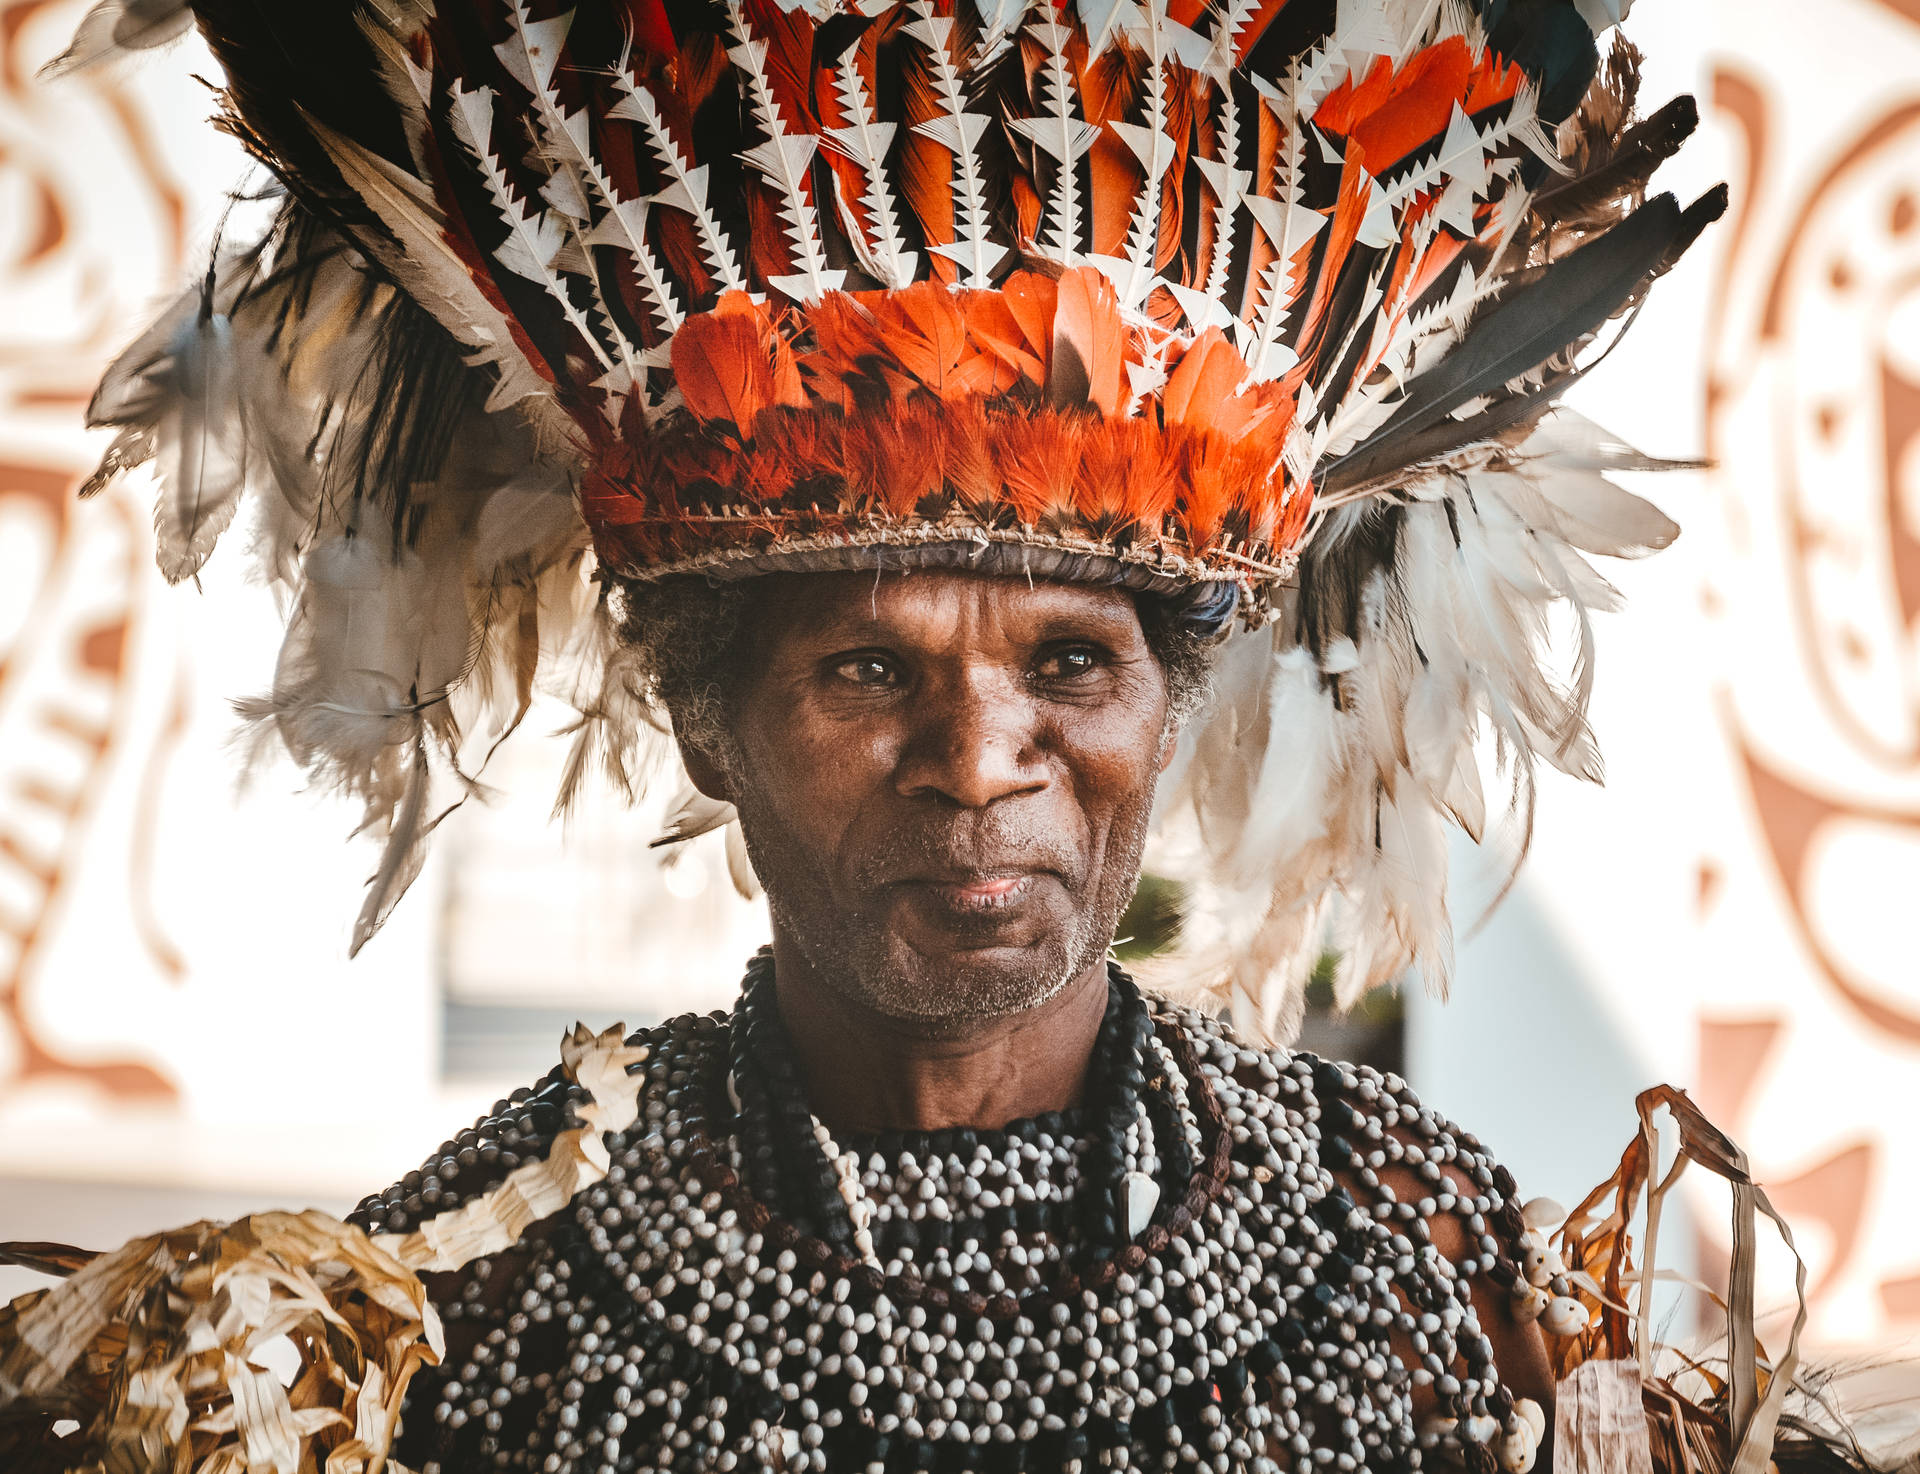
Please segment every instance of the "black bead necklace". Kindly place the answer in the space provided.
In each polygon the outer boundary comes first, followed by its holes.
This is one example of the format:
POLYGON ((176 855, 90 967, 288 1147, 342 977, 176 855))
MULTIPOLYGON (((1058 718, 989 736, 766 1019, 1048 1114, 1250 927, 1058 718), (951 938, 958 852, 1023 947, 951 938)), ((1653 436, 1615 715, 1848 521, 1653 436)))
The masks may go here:
MULTIPOLYGON (((839 1145, 854 1158, 891 1164, 973 1159, 983 1146, 994 1159, 1007 1156, 1009 1144, 1072 1141, 1078 1161, 1066 1204, 1032 1204, 1023 1226, 1018 1208, 997 1205, 973 1226, 983 1237, 1015 1232, 1059 1233, 1061 1209, 1075 1216, 1070 1237, 1097 1255, 1115 1253, 1126 1241, 1122 1185, 1128 1169, 1127 1138, 1138 1134, 1144 1111, 1154 1142, 1165 1144, 1164 1181, 1156 1175, 1158 1193, 1184 1192, 1193 1170, 1193 1150, 1165 1093, 1146 1089, 1153 1058, 1151 1010, 1130 976, 1110 965, 1107 1001, 1088 1072, 1084 1104, 1076 1109, 1012 1121, 997 1131, 884 1132, 849 1136, 839 1145)), ((765 949, 749 964, 729 1043, 734 1123, 746 1185, 769 1210, 848 1253, 853 1248, 855 1232, 834 1164, 828 1161, 816 1136, 786 1028, 778 1010, 771 952, 765 949)), ((911 1227, 907 1236, 937 1250, 949 1247, 957 1232, 950 1219, 911 1227)))

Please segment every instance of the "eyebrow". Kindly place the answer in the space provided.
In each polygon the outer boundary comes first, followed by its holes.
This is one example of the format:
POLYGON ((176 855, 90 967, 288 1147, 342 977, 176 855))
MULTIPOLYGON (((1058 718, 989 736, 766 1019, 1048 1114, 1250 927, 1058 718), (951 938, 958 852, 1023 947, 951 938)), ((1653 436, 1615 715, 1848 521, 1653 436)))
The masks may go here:
MULTIPOLYGON (((1110 638, 1140 630, 1137 613, 1129 602, 1064 605, 1049 600, 1046 606, 1024 617, 1016 616, 1005 624, 1023 626, 1029 639, 1038 642, 1069 636, 1103 634, 1110 638)), ((802 615, 790 625, 810 637, 831 640, 844 637, 861 638, 888 634, 896 625, 872 606, 864 603, 840 616, 812 619, 802 615)))

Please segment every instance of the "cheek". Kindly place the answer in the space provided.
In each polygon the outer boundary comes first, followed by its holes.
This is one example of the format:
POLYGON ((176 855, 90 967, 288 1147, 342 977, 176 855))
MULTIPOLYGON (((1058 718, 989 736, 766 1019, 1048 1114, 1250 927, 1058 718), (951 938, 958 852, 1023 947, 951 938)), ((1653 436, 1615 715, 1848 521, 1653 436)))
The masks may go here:
POLYGON ((1161 771, 1164 722, 1157 713, 1128 711, 1073 724, 1061 730, 1062 753, 1072 778, 1073 790, 1090 829, 1097 835, 1107 835, 1117 827, 1136 822, 1142 809, 1149 806, 1161 771))
POLYGON ((843 836, 876 794, 886 791, 895 762, 895 745, 887 733, 865 724, 855 725, 815 719, 803 706, 791 705, 783 712, 744 712, 746 779, 769 810, 780 816, 782 826, 822 857, 837 852, 843 836))

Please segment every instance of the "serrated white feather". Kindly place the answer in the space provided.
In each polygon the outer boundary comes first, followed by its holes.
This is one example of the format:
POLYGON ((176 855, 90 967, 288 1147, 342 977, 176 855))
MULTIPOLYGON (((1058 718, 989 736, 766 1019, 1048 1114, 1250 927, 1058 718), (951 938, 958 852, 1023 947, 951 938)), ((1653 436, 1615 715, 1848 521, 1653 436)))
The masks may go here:
POLYGON ((772 183, 781 200, 779 214, 795 270, 770 283, 799 302, 811 302, 842 285, 845 273, 829 269, 824 256, 818 223, 810 195, 809 167, 819 140, 814 134, 789 132, 765 69, 766 43, 754 37, 736 0, 728 0, 728 16, 739 41, 727 51, 737 71, 745 77, 748 108, 765 141, 742 153, 741 160, 772 183))
POLYGON ((1133 0, 1075 0, 1075 6, 1085 37, 1089 62, 1098 59, 1112 42, 1129 28, 1139 24, 1140 10, 1133 0))
MULTIPOLYGON (((1250 173, 1236 168, 1239 155, 1238 106, 1231 83, 1217 87, 1220 99, 1217 126, 1219 145, 1217 160, 1199 160, 1202 172, 1207 175, 1215 197, 1214 231, 1215 237, 1205 289, 1208 297, 1223 304, 1233 264, 1236 219, 1247 186, 1252 182, 1250 173)), ((1222 32, 1228 24, 1223 18, 1222 32)))
POLYGON ((1143 52, 1145 91, 1141 123, 1115 122, 1109 125, 1134 154, 1144 177, 1129 220, 1122 257, 1092 256, 1088 259, 1112 280, 1122 310, 1138 313, 1158 281, 1155 269, 1166 174, 1174 162, 1177 146, 1167 131, 1167 76, 1169 23, 1165 13, 1166 0, 1149 0, 1149 7, 1127 31, 1128 39, 1143 52))
POLYGON ((1290 367, 1294 357, 1283 341, 1284 323, 1300 289, 1293 276, 1292 256, 1326 223, 1326 217, 1303 206, 1305 135, 1299 121, 1296 85, 1265 91, 1262 101, 1274 111, 1282 130, 1270 188, 1246 199, 1277 252, 1258 280, 1254 316, 1236 331, 1238 347, 1256 380, 1273 379, 1290 367))
POLYGON ((975 8, 980 22, 980 33, 969 59, 969 71, 978 74, 991 66, 1004 54, 1036 0, 976 0, 975 8))
POLYGON ((1055 173, 1043 215, 1049 255, 1065 267, 1077 264, 1080 258, 1079 245, 1083 222, 1077 163, 1090 151, 1100 135, 1099 127, 1075 115, 1076 88, 1066 49, 1074 33, 1056 20, 1027 28, 1027 34, 1039 40, 1045 52, 1040 78, 1042 113, 1014 121, 1013 126, 1055 162, 1055 173))
POLYGON ((621 200, 604 168, 591 149, 585 110, 565 115, 552 77, 574 14, 571 10, 544 21, 534 21, 524 0, 515 0, 509 12, 514 36, 494 48, 507 69, 534 96, 543 154, 553 171, 546 196, 564 218, 582 260, 579 275, 589 283, 598 318, 618 355, 618 374, 611 373, 601 381, 609 423, 618 427, 622 405, 635 386, 646 383, 642 346, 628 341, 589 257, 592 246, 603 245, 621 250, 632 263, 651 312, 669 339, 684 319, 671 282, 645 238, 646 202, 621 200), (603 215, 597 223, 592 221, 592 201, 598 201, 603 215))
POLYGON ((861 230, 852 211, 843 204, 842 213, 848 224, 847 234, 865 270, 889 289, 903 289, 913 282, 919 254, 907 250, 899 226, 896 201, 884 162, 898 124, 877 122, 855 59, 857 48, 849 46, 836 69, 834 86, 851 122, 826 134, 833 144, 860 169, 865 184, 860 198, 869 226, 861 230))
POLYGON ((993 121, 987 115, 969 112, 963 84, 951 54, 952 17, 935 17, 927 0, 917 0, 909 7, 917 19, 902 28, 907 35, 919 41, 929 52, 933 85, 944 114, 916 125, 914 130, 948 149, 953 159, 952 177, 955 241, 928 247, 931 252, 947 257, 961 268, 961 285, 984 288, 992 285, 992 273, 1009 249, 990 239, 991 219, 985 193, 985 180, 978 154, 978 142, 993 121))
POLYGON ((1212 9, 1216 19, 1207 62, 1203 69, 1207 75, 1222 83, 1230 76, 1236 59, 1238 34, 1257 11, 1257 0, 1217 0, 1212 9))
POLYGON ((669 179, 668 186, 651 198, 654 203, 683 211, 692 218, 704 262, 724 291, 745 291, 749 287, 724 232, 707 204, 708 171, 706 165, 690 166, 673 141, 654 95, 632 77, 624 63, 613 78, 622 95, 609 111, 609 116, 639 124, 652 154, 669 179))
POLYGON ((516 199, 511 184, 491 148, 495 96, 490 88, 466 88, 456 83, 452 89, 449 121, 455 135, 472 155, 498 214, 509 230, 506 239, 493 254, 503 267, 545 289, 604 370, 614 365, 592 323, 574 302, 556 261, 568 239, 568 227, 549 210, 532 208, 516 199))

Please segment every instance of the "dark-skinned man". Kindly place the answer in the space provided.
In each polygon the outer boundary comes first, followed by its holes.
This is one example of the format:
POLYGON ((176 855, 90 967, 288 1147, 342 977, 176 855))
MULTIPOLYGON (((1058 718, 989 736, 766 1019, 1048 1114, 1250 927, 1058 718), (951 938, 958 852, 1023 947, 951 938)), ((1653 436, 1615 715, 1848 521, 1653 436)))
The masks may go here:
POLYGON ((413 1470, 1385 1470, 1437 1465, 1524 1474, 1545 1455, 1553 1397, 1545 1337, 1585 1330, 1587 1313, 1500 1166, 1396 1079, 1281 1048, 1315 960, 1336 945, 1342 995, 1448 969, 1445 830, 1491 824, 1478 755, 1595 774, 1583 685, 1546 668, 1548 614, 1608 597, 1582 556, 1663 547, 1673 524, 1599 474, 1635 458, 1553 404, 1594 341, 1724 206, 1648 194, 1648 176, 1692 127, 1686 100, 1635 126, 1636 65, 1622 42, 1603 65, 1588 3, 978 3, 974 0, 444 0, 430 6, 189 0, 228 77, 231 123, 289 189, 275 232, 214 268, 113 370, 93 413, 122 432, 103 471, 163 456, 162 566, 191 575, 247 488, 270 491, 263 541, 294 612, 274 690, 247 708, 318 774, 361 799, 388 846, 355 934, 364 943, 407 887, 437 816, 555 670, 582 712, 567 798, 596 764, 635 787, 650 735, 669 729, 694 793, 675 837, 732 824, 773 923, 733 1011, 568 1045, 562 1064, 353 1215, 439 1307, 448 1350, 407 1384, 393 1452, 413 1470), (1149 843, 1188 893, 1187 936, 1151 996, 1108 959, 1149 843))

